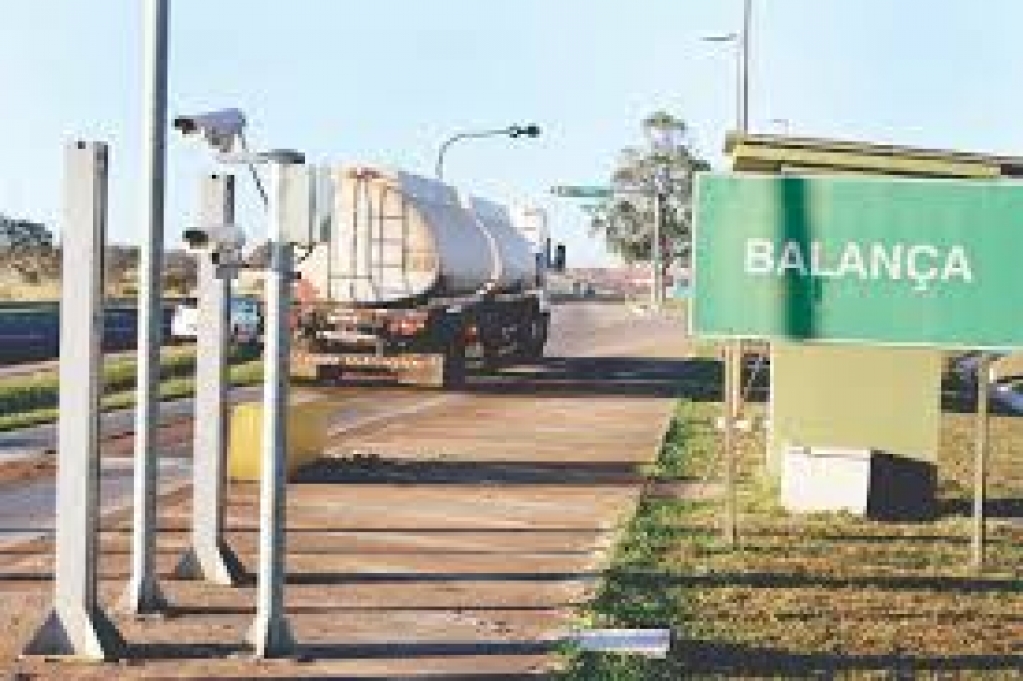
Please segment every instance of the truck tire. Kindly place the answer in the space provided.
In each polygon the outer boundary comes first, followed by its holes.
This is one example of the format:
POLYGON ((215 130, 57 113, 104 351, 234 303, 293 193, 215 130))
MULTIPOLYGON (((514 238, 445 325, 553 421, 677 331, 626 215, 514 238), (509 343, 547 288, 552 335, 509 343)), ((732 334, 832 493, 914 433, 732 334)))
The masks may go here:
POLYGON ((314 380, 317 385, 336 385, 340 384, 343 378, 343 371, 341 366, 335 365, 316 364, 314 371, 314 380))
POLYGON ((445 389, 458 389, 464 385, 466 374, 466 350, 464 340, 459 337, 451 341, 443 357, 441 386, 445 389))
POLYGON ((492 343, 486 342, 481 342, 481 353, 482 369, 484 372, 491 373, 496 371, 500 368, 501 358, 498 346, 492 343))
POLYGON ((549 315, 542 315, 535 318, 528 323, 524 325, 524 337, 521 349, 521 359, 528 361, 540 360, 543 356, 544 348, 547 340, 549 327, 549 315))

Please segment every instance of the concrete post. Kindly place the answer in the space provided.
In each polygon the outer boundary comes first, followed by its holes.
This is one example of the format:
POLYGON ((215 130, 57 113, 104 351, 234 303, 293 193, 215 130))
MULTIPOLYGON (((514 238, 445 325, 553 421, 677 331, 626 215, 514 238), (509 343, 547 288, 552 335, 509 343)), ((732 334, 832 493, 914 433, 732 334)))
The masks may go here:
POLYGON ((145 224, 148 229, 140 254, 139 279, 137 395, 136 404, 132 550, 129 583, 121 605, 128 612, 141 615, 162 612, 168 605, 156 578, 155 563, 157 521, 158 465, 155 437, 159 419, 160 352, 163 326, 162 297, 165 159, 167 116, 168 0, 148 0, 145 4, 144 106, 143 173, 145 224))
POLYGON ((24 651, 26 655, 58 656, 110 661, 123 656, 125 641, 97 603, 97 541, 99 517, 99 400, 102 388, 103 270, 107 206, 108 149, 104 143, 75 142, 65 149, 64 218, 61 231, 62 251, 62 281, 60 353, 60 376, 56 527, 55 606, 24 651))
MULTIPOLYGON (((198 290, 198 327, 196 369, 195 424, 193 442, 193 483, 191 543, 176 568, 175 576, 181 579, 204 580, 228 586, 239 584, 245 573, 244 567, 224 539, 227 478, 226 473, 229 376, 231 269, 218 267, 211 254, 199 255, 198 290)), ((235 224, 235 177, 228 175, 205 176, 201 185, 199 219, 201 225, 235 224)))
POLYGON ((263 434, 260 491, 260 528, 257 611, 247 639, 258 658, 285 657, 294 650, 294 640, 284 610, 285 563, 286 457, 288 443, 287 418, 289 369, 290 305, 290 289, 293 276, 293 247, 284 239, 287 232, 287 202, 289 166, 274 163, 271 167, 271 183, 269 209, 270 223, 269 235, 271 262, 266 277, 267 313, 264 356, 263 434))

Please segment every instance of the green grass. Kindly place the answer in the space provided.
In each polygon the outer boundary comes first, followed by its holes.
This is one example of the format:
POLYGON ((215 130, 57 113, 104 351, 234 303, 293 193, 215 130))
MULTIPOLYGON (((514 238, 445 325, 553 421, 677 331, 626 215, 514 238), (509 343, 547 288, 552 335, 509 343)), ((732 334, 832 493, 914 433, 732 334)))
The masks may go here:
MULTIPOLYGON (((46 371, 24 376, 18 376, 0 381, 0 432, 56 421, 59 395, 59 377, 57 371, 46 371)), ((164 351, 161 361, 161 375, 160 394, 162 399, 176 399, 193 395, 195 388, 194 376, 195 362, 194 348, 174 348, 164 351)), ((134 359, 121 359, 107 362, 104 367, 104 393, 101 406, 105 410, 114 410, 133 406, 135 401, 136 364, 134 359)), ((233 353, 230 377, 233 385, 249 385, 262 380, 262 363, 251 350, 243 350, 233 353)))
MULTIPOLYGON (((987 572, 980 578, 968 573, 969 500, 972 448, 972 415, 947 413, 943 416, 939 465, 941 517, 925 523, 878 523, 842 514, 792 517, 777 507, 775 486, 762 477, 763 436, 747 434, 740 443, 741 550, 729 551, 720 540, 721 503, 645 496, 624 534, 600 592, 579 618, 592 627, 671 627, 675 635, 670 656, 664 660, 575 651, 568 654, 564 679, 814 678, 898 679, 909 678, 1014 678, 1023 667, 1023 530, 1004 519, 991 520, 987 572)), ((715 402, 682 401, 652 473, 661 480, 719 478, 719 436, 711 426, 721 407, 715 402)), ((997 417, 993 420, 990 488, 993 510, 1020 512, 1023 477, 1015 443, 1023 442, 1023 418, 997 417)))

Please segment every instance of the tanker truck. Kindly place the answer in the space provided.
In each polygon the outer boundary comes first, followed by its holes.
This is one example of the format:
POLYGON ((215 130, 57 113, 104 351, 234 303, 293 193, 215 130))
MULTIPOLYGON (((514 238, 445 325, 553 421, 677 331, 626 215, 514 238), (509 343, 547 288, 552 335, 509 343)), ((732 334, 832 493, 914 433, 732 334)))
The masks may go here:
POLYGON ((468 367, 474 363, 488 370, 541 357, 548 333, 550 312, 543 284, 551 250, 544 210, 534 207, 514 209, 460 192, 445 183, 405 172, 371 167, 348 167, 332 171, 333 213, 329 239, 311 250, 298 264, 296 337, 293 346, 293 370, 304 377, 334 381, 365 376, 390 378, 405 383, 450 388, 462 385, 468 367))

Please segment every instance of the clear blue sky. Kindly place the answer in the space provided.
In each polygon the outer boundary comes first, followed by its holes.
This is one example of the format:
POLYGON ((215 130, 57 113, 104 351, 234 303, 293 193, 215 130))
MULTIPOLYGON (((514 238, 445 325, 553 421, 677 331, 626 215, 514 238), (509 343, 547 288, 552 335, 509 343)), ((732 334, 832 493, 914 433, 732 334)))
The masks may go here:
MULTIPOLYGON (((172 113, 240 105, 249 115, 254 143, 303 149, 315 160, 378 162, 431 174, 437 145, 451 131, 534 120, 546 129, 543 139, 515 144, 496 139, 465 143, 451 150, 448 178, 482 195, 504 200, 544 196, 552 183, 598 182, 605 178, 618 148, 642 140, 638 120, 655 108, 665 108, 687 119, 696 146, 717 164, 724 135, 734 120, 734 61, 729 46, 702 43, 699 36, 737 29, 742 0, 442 0, 391 2, 343 0, 172 0, 170 99, 172 113)), ((751 121, 754 131, 778 130, 772 119, 789 119, 792 133, 1023 154, 1023 51, 1018 49, 1023 3, 1012 0, 756 0, 751 121)), ((0 32, 0 155, 0 212, 58 224, 62 142, 74 138, 102 139, 112 143, 112 239, 136 242, 140 234, 141 0, 33 0, 5 2, 0 32)), ((172 137, 169 148, 168 241, 176 242, 193 209, 196 176, 211 165, 206 150, 172 137)), ((585 221, 573 205, 544 198, 552 208, 557 235, 567 241, 573 265, 601 263, 603 250, 585 235, 585 221)), ((257 236, 263 229, 257 211, 243 210, 246 227, 257 236)), ((256 196, 248 188, 242 198, 251 206, 256 196)))

